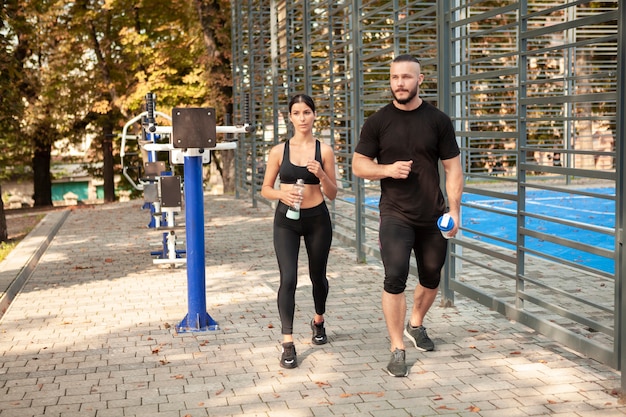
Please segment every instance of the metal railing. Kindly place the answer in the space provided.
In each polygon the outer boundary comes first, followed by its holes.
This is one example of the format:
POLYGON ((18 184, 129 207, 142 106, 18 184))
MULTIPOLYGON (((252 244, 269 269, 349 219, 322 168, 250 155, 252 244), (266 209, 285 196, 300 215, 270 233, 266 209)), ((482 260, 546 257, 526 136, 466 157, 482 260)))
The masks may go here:
POLYGON ((624 117, 617 109, 623 106, 624 83, 617 83, 624 57, 623 7, 617 0, 601 2, 491 1, 378 1, 356 0, 336 1, 233 0, 233 69, 236 112, 243 113, 246 101, 250 98, 256 131, 240 140, 237 157, 237 195, 267 204, 258 194, 268 148, 290 136, 287 114, 288 96, 302 91, 313 96, 318 107, 315 135, 335 148, 341 190, 332 208, 336 237, 355 245, 358 262, 378 255, 377 240, 379 183, 359 180, 351 175, 351 159, 364 119, 390 100, 388 77, 390 59, 400 53, 412 53, 420 58, 425 80, 420 94, 452 117, 461 149, 466 183, 462 211, 461 237, 452 241, 441 294, 448 305, 458 296, 468 297, 536 329, 588 356, 621 370, 622 333, 620 280, 623 275, 621 246, 623 158, 619 158, 619 137, 624 117), (579 208, 582 200, 592 200, 592 209, 579 208), (504 234, 501 224, 512 225, 504 234))

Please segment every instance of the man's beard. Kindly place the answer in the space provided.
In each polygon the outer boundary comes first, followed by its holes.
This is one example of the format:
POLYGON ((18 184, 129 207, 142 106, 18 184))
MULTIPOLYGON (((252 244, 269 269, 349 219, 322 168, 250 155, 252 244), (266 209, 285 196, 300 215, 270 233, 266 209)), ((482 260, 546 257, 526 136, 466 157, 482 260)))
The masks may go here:
POLYGON ((395 100, 398 104, 404 105, 408 103, 417 95, 418 91, 418 86, 416 85, 414 89, 411 91, 409 91, 409 96, 405 99, 399 99, 395 94, 393 90, 392 89, 392 94, 395 100))

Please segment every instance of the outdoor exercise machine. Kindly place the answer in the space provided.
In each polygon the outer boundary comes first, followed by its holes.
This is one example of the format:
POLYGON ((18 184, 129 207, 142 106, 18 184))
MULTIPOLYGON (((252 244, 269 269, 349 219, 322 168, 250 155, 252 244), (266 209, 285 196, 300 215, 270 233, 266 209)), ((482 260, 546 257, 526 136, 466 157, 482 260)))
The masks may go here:
POLYGON ((236 149, 236 141, 218 143, 216 139, 218 133, 232 134, 246 133, 252 130, 246 109, 246 123, 240 126, 217 126, 214 108, 196 108, 174 107, 171 116, 155 111, 155 95, 149 92, 146 96, 146 110, 126 123, 123 129, 120 155, 124 175, 133 187, 144 192, 144 202, 150 205, 152 218, 150 226, 165 231, 163 237, 163 248, 155 263, 187 264, 188 304, 188 313, 176 327, 177 332, 193 332, 219 329, 219 324, 206 312, 206 289, 203 180, 202 165, 211 162, 211 150, 236 149), (133 167, 125 164, 127 140, 137 140, 142 153, 143 167, 133 167), (175 214, 182 210, 184 199, 186 251, 177 250, 175 214), (170 166, 183 165, 184 169, 183 177, 173 175, 174 169, 166 170, 165 161, 160 161, 157 153, 166 152, 170 166), (132 135, 128 133, 129 128, 141 121, 141 135, 132 135), (167 126, 156 124, 157 115, 171 124, 167 126), (131 170, 135 170, 135 178, 129 174, 131 170))

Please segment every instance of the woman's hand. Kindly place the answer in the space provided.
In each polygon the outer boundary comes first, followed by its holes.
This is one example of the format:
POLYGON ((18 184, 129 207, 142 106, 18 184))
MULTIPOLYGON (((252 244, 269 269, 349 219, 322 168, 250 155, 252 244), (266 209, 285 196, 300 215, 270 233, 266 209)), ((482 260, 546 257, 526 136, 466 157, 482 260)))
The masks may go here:
POLYGON ((318 179, 322 180, 326 174, 321 164, 316 160, 309 160, 306 165, 308 171, 315 175, 318 179))
POLYGON ((284 197, 280 199, 283 203, 291 207, 293 207, 297 203, 301 203, 303 199, 303 196, 297 191, 295 187, 294 187, 284 191, 284 197))

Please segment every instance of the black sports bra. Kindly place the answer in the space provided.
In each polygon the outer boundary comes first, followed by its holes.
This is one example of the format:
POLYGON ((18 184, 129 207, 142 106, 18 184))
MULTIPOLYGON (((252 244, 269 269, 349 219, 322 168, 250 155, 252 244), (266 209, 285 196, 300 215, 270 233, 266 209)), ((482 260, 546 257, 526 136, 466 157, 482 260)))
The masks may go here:
MULTIPOLYGON (((298 166, 291 163, 289 155, 289 140, 286 140, 284 148, 284 152, 282 162, 279 171, 280 182, 284 184, 295 184, 297 179, 303 179, 305 184, 320 184, 320 180, 304 166, 298 166)), ((321 148, 319 140, 316 140, 315 160, 316 160, 322 164, 321 152, 321 148)))

